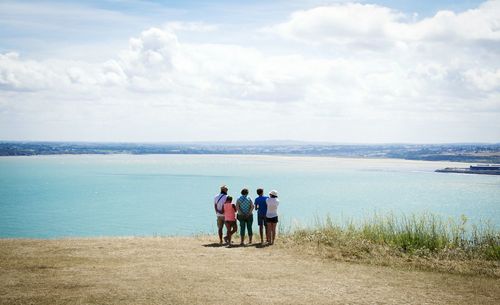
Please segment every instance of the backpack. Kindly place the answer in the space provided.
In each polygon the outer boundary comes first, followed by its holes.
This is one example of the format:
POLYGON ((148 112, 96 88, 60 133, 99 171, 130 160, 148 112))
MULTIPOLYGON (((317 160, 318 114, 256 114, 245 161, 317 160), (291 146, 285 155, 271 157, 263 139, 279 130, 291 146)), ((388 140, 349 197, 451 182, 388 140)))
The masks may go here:
POLYGON ((224 212, 224 208, 223 206, 221 210, 217 209, 218 204, 220 201, 220 200, 225 196, 221 194, 221 195, 217 201, 215 205, 216 205, 216 209, 219 214, 223 214, 224 212))

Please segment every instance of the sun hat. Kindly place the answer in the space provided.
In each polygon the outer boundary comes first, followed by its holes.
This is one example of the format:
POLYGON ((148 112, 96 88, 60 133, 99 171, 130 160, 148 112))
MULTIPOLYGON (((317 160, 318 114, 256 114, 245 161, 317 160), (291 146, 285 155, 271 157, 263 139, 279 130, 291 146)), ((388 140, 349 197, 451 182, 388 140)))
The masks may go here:
POLYGON ((278 192, 276 190, 272 190, 269 194, 270 195, 278 197, 276 196, 278 196, 278 192))
POLYGON ((223 185, 219 188, 222 190, 226 190, 227 192, 228 188, 227 185, 223 185))

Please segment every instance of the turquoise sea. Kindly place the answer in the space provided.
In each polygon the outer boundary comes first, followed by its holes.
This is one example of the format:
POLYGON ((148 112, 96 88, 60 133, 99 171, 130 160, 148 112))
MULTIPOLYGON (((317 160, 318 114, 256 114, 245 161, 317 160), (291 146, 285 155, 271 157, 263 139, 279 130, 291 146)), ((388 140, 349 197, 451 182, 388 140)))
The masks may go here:
POLYGON ((282 220, 289 225, 299 224, 306 225, 314 223, 315 219, 328 214, 335 218, 361 219, 374 213, 391 213, 433 212, 445 217, 465 215, 473 222, 489 219, 496 226, 500 226, 500 176, 434 173, 435 169, 447 166, 467 166, 458 163, 412 161, 388 159, 353 159, 322 157, 257 156, 228 155, 59 155, 55 156, 0 157, 0 237, 51 238, 69 236, 119 236, 186 235, 215 232, 215 218, 213 208, 213 198, 222 184, 228 184, 230 195, 237 196, 242 187, 248 187, 253 198, 257 187, 278 190, 281 203, 279 211, 282 220))

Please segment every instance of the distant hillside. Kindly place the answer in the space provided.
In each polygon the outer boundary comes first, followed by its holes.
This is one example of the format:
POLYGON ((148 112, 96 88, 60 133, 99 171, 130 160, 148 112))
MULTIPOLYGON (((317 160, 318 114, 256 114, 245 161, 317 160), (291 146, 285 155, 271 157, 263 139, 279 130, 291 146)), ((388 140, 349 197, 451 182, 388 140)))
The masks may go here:
POLYGON ((367 145, 310 143, 287 141, 273 141, 271 142, 230 142, 208 143, 104 143, 70 142, 0 142, 0 156, 20 156, 70 154, 246 154, 269 155, 298 155, 352 157, 381 158, 395 158, 413 160, 449 161, 476 163, 500 163, 500 143, 494 144, 385 144, 367 145))

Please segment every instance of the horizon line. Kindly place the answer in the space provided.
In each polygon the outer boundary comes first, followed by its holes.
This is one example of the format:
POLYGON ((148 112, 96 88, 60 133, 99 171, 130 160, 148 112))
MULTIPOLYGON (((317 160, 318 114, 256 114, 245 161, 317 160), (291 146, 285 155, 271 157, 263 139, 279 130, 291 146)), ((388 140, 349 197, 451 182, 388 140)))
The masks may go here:
POLYGON ((259 140, 216 140, 194 141, 105 141, 99 140, 95 141, 83 140, 4 140, 0 139, 0 144, 9 143, 63 143, 86 144, 160 144, 169 145, 178 144, 182 145, 205 144, 203 145, 212 144, 214 145, 235 144, 272 145, 274 143, 277 145, 500 145, 500 142, 342 142, 320 141, 291 140, 287 139, 259 140))

